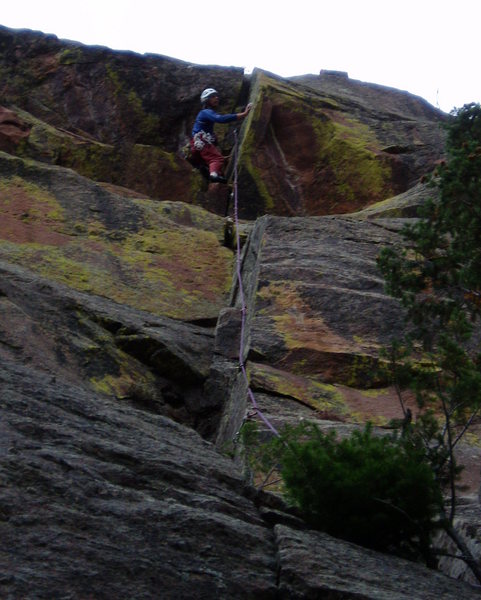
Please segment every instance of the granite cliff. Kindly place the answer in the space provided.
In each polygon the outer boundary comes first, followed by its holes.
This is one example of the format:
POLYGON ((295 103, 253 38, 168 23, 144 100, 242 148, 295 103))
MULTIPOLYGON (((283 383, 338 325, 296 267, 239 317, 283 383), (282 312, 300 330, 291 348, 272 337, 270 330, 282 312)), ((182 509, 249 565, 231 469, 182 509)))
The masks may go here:
MULTIPOLYGON (((31 31, 0 29, 0 596, 7 598, 309 598, 424 599, 479 598, 479 589, 446 576, 469 577, 452 561, 443 566, 445 574, 357 547, 311 530, 275 494, 259 490, 246 479, 240 459, 231 458, 240 426, 253 415, 239 367, 240 303, 234 252, 224 244, 224 214, 229 198, 224 186, 206 184, 180 152, 198 108, 199 90, 212 84, 219 90, 226 113, 253 101, 254 109, 239 131, 239 210, 243 245, 241 271, 247 302, 244 354, 252 388, 263 411, 276 426, 304 417, 317 420, 322 427, 347 431, 370 419, 380 428, 401 412, 392 389, 372 375, 380 350, 402 327, 402 309, 386 294, 375 262, 380 246, 399 243, 398 230, 430 193, 422 180, 443 157, 445 116, 420 98, 401 91, 350 80, 346 74, 328 72, 287 80, 259 70, 247 77, 241 69, 200 66, 165 57, 87 47, 31 31)), ((466 520, 459 525, 472 528, 478 514, 479 446, 474 438, 460 450, 467 465, 466 520)), ((226 155, 233 150, 232 129, 225 126, 220 142, 226 155)))

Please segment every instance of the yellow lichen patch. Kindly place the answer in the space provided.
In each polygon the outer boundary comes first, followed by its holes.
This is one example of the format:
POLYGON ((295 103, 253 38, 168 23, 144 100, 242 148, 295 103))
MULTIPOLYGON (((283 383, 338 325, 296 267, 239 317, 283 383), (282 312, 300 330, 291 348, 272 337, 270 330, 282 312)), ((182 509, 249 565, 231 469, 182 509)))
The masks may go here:
POLYGON ((390 166, 383 162, 379 157, 380 145, 374 134, 368 126, 354 119, 341 118, 337 111, 328 111, 332 121, 312 120, 314 126, 317 132, 318 142, 318 161, 320 166, 328 169, 335 179, 335 189, 344 200, 355 201, 359 195, 370 198, 371 202, 392 194, 391 183, 392 174, 390 166))
POLYGON ((323 351, 336 352, 354 351, 353 343, 332 331, 320 315, 313 315, 312 311, 302 298, 294 282, 273 282, 261 289, 258 294, 263 304, 267 303, 267 307, 261 308, 261 312, 269 315, 275 323, 276 331, 281 335, 287 349, 291 350, 302 348, 323 352, 323 351))
MULTIPOLYGON (((220 245, 216 234, 189 227, 181 227, 173 223, 167 224, 164 217, 163 229, 147 228, 112 239, 104 224, 94 219, 84 223, 76 223, 72 228, 73 235, 57 234, 49 228, 57 222, 42 224, 43 229, 39 229, 39 223, 34 233, 25 232, 26 225, 17 217, 12 217, 9 232, 0 243, 0 252, 12 262, 23 265, 45 277, 79 290, 103 296, 144 310, 177 318, 208 318, 216 316, 224 304, 230 287, 232 274, 232 253, 220 245)), ((5 229, 8 223, 4 218, 3 223, 5 229)))
MULTIPOLYGON (((89 348, 83 348, 82 353, 86 359, 85 366, 87 372, 96 372, 89 379, 90 383, 96 392, 116 397, 120 399, 129 398, 134 390, 144 389, 147 394, 149 390, 155 396, 155 377, 151 371, 132 357, 117 348, 110 337, 102 340, 102 352, 97 356, 94 344, 89 348)), ((100 342, 96 331, 95 333, 95 342, 100 342)))
POLYGON ((44 189, 19 177, 15 176, 9 179, 3 179, 0 183, 0 214, 11 216, 28 223, 44 223, 52 226, 56 224, 61 224, 65 222, 65 212, 54 196, 44 189))
MULTIPOLYGON (((352 335, 344 335, 327 321, 319 310, 310 306, 305 284, 291 281, 275 281, 261 287, 257 296, 256 313, 264 323, 266 319, 269 324, 263 326, 269 328, 278 344, 275 366, 290 370, 295 373, 314 377, 330 383, 338 383, 359 387, 370 387, 380 384, 377 366, 379 349, 377 341, 366 340, 352 335)), ((255 342, 261 346, 263 341, 255 342)), ((312 294, 312 290, 308 290, 308 294, 312 294)))
POLYGON ((253 163, 250 155, 246 153, 242 158, 241 167, 246 169, 257 187, 258 192, 263 200, 264 206, 266 212, 274 208, 275 203, 263 179, 262 173, 259 169, 255 167, 253 163))
POLYGON ((65 234, 65 212, 54 196, 41 187, 25 181, 19 177, 13 177, 8 179, 3 179, 0 183, 0 239, 8 242, 51 245, 56 246, 61 246, 68 243, 68 238, 65 234))
POLYGON ((139 387, 142 385, 146 388, 151 387, 153 378, 146 378, 145 375, 132 370, 131 372, 122 369, 118 375, 107 374, 99 378, 92 378, 90 382, 95 391, 102 394, 114 396, 121 399, 129 396, 129 391, 135 387, 139 387))
POLYGON ((156 213, 158 218, 168 219, 171 224, 175 223, 182 226, 187 226, 206 231, 210 231, 217 234, 221 240, 225 218, 205 210, 199 206, 178 201, 168 201, 156 202, 144 200, 136 200, 135 203, 137 203, 145 209, 156 213))
POLYGON ((479 434, 479 433, 470 432, 466 432, 464 435, 464 440, 468 445, 479 448, 481 447, 481 438, 479 434))
POLYGON ((339 418, 348 413, 343 396, 335 386, 322 383, 309 378, 300 376, 264 365, 249 363, 249 374, 252 388, 291 398, 315 410, 325 418, 339 418))
POLYGON ((169 218, 159 203, 146 199, 126 199, 117 205, 115 198, 107 200, 100 199, 105 205, 95 203, 89 198, 80 200, 78 205, 64 208, 48 190, 17 177, 0 180, 0 255, 12 262, 23 266, 47 278, 78 290, 107 297, 119 302, 144 310, 181 319, 214 318, 225 302, 231 286, 233 257, 232 252, 221 245, 223 219, 219 217, 216 222, 201 208, 183 209, 179 202, 175 207, 176 218, 186 222, 181 224, 169 218))
POLYGON ((200 295, 213 301, 227 293, 231 283, 232 253, 220 245, 215 233, 203 232, 193 228, 173 228, 161 230, 143 230, 128 237, 122 246, 121 255, 125 261, 133 264, 144 271, 146 278, 150 280, 157 278, 163 279, 168 278, 174 289, 193 296, 194 301, 200 295))
MULTIPOLYGON (((365 423, 369 421, 378 426, 385 426, 394 421, 402 420, 403 416, 402 408, 396 390, 392 387, 387 387, 372 389, 361 389, 348 386, 341 385, 337 386, 337 390, 343 395, 352 422, 361 423, 365 423)), ((407 406, 409 406, 414 414, 417 413, 415 399, 407 396, 404 400, 407 406)))

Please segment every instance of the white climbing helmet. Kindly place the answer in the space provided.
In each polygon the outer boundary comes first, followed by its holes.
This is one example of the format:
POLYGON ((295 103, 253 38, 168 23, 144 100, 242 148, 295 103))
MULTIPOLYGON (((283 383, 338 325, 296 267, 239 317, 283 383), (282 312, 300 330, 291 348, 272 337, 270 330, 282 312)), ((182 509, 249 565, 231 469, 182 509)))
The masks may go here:
POLYGON ((216 95, 219 93, 213 88, 206 88, 201 94, 200 99, 202 103, 206 102, 210 96, 216 95))

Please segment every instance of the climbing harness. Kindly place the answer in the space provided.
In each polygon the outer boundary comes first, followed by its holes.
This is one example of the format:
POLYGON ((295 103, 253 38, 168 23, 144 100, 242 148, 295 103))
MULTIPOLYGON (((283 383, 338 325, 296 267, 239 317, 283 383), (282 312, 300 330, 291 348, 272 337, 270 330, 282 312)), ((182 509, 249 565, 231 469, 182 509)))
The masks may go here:
POLYGON ((234 217, 236 240, 236 270, 240 303, 241 303, 241 325, 239 355, 239 366, 245 381, 249 398, 255 412, 267 427, 274 435, 279 436, 279 433, 266 416, 263 414, 258 405, 254 395, 250 387, 248 377, 244 363, 244 340, 247 308, 242 280, 241 267, 241 258, 238 211, 238 171, 237 167, 238 159, 238 139, 237 130, 234 130, 234 137, 235 141, 234 148, 233 189, 234 211, 234 217))
POLYGON ((206 144, 213 144, 216 142, 216 138, 214 134, 211 134, 202 130, 194 134, 193 141, 193 145, 196 150, 200 151, 204 148, 206 144))

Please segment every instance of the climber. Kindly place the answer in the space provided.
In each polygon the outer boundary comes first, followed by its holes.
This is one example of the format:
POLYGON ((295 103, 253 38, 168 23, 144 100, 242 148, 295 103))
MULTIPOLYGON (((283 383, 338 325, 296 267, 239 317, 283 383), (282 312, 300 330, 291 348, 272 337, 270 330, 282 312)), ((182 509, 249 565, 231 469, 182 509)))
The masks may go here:
POLYGON ((197 116, 192 131, 192 136, 190 141, 190 145, 192 156, 192 161, 194 165, 207 165, 209 173, 209 182, 227 183, 223 173, 225 159, 218 148, 214 128, 214 123, 228 123, 245 118, 248 114, 251 108, 251 104, 248 104, 244 111, 238 113, 228 114, 219 114, 216 110, 219 104, 219 99, 218 92, 212 88, 207 88, 202 93, 200 97, 202 105, 202 109, 197 116))

